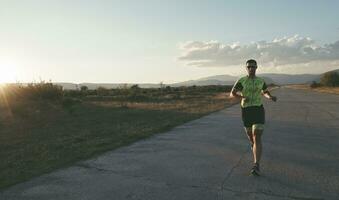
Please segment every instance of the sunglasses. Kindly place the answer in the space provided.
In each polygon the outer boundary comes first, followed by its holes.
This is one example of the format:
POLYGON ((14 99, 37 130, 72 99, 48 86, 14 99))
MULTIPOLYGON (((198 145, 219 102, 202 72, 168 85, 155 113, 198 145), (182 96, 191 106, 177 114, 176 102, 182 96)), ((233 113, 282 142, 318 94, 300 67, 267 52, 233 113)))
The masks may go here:
POLYGON ((247 66, 248 69, 253 68, 257 68, 257 66, 247 66))

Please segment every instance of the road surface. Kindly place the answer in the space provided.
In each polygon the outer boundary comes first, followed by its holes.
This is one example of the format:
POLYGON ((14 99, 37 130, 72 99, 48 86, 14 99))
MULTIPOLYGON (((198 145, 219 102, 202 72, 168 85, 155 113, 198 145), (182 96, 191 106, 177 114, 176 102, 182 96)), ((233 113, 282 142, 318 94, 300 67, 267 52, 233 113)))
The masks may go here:
POLYGON ((262 177, 248 176, 252 163, 252 157, 249 144, 242 126, 240 115, 240 106, 236 105, 177 127, 168 132, 156 135, 150 138, 110 152, 96 158, 86 161, 77 163, 71 167, 53 172, 14 186, 0 193, 0 200, 38 200, 42 199, 57 200, 63 200, 67 199, 78 200, 114 199, 121 200, 143 199, 148 200, 184 200, 259 199, 296 200, 339 199, 339 95, 316 93, 311 91, 282 88, 272 92, 279 98, 277 103, 265 101, 266 117, 266 127, 263 137, 263 155, 261 165, 262 177))

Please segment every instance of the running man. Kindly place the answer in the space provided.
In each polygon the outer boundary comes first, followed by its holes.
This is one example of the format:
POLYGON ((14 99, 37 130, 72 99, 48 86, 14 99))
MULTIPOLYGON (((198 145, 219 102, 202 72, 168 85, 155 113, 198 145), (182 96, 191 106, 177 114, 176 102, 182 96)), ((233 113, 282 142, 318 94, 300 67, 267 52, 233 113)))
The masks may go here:
POLYGON ((262 102, 261 95, 275 102, 277 99, 276 97, 271 95, 267 88, 265 81, 261 78, 256 76, 257 62, 252 59, 246 62, 246 66, 248 75, 241 78, 234 85, 230 94, 231 98, 241 98, 241 104, 242 118, 246 133, 251 144, 251 148, 253 153, 254 164, 251 170, 251 174, 258 175, 260 171, 259 164, 261 158, 262 148, 261 137, 263 133, 265 120, 265 111, 262 102), (236 93, 241 91, 241 94, 236 93))

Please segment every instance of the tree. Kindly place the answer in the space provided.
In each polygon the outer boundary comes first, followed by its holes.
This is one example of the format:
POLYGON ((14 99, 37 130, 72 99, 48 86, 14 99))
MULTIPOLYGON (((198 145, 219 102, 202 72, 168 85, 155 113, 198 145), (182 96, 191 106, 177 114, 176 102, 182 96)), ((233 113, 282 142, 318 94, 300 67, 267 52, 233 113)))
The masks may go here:
POLYGON ((82 91, 87 91, 88 89, 88 87, 84 85, 85 86, 81 86, 80 89, 82 91))
POLYGON ((162 90, 165 86, 163 82, 162 80, 159 84, 159 86, 162 90))
POLYGON ((172 88, 170 87, 172 86, 166 86, 165 88, 167 92, 170 92, 172 88))
POLYGON ((336 72, 328 72, 324 74, 321 78, 320 82, 322 85, 332 87, 339 86, 339 74, 336 72))
POLYGON ((160 94, 163 95, 163 90, 165 87, 165 86, 162 81, 159 83, 160 90, 160 94))
POLYGON ((139 88, 138 84, 135 84, 130 87, 129 96, 133 98, 136 98, 139 94, 140 90, 140 86, 139 88))
POLYGON ((141 88, 137 85, 139 84, 135 84, 131 86, 132 91, 133 90, 137 90, 141 88))

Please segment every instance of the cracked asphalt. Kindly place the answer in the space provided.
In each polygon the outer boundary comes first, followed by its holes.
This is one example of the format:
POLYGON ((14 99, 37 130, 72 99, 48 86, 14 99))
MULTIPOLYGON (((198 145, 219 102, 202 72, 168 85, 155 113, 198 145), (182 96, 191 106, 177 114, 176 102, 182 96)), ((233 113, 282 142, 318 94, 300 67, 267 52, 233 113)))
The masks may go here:
POLYGON ((316 93, 311 91, 282 88, 272 92, 279 98, 277 103, 265 101, 266 119, 266 127, 263 137, 263 153, 261 165, 262 176, 258 177, 249 176, 252 160, 249 143, 242 127, 239 104, 177 127, 168 132, 159 134, 149 138, 104 154, 95 158, 77 163, 73 166, 40 176, 29 181, 11 187, 0 193, 0 200, 38 200, 42 199, 57 200, 88 200, 105 199, 130 200, 138 199, 153 200, 174 200, 182 199, 186 200, 233 199, 313 200, 320 199, 339 199, 339 95, 316 93))

